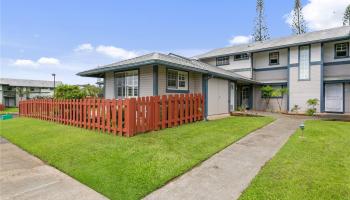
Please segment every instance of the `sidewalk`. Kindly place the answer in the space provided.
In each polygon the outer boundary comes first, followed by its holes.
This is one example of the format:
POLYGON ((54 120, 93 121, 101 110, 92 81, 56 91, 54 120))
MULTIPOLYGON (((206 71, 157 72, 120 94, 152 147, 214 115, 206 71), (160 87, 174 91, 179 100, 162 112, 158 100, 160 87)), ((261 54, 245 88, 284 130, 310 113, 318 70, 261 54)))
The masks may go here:
POLYGON ((145 197, 146 200, 195 200, 193 199, 228 200, 237 199, 263 166, 269 160, 273 157, 298 127, 305 119, 304 117, 278 115, 274 114, 268 114, 276 117, 276 121, 252 133, 213 156, 195 168, 145 197))
POLYGON ((106 199, 105 197, 77 181, 56 169, 47 165, 38 159, 0 137, 0 199, 4 200, 11 199, 31 199, 36 200, 40 199, 47 200, 71 200, 75 199, 94 200, 106 199))

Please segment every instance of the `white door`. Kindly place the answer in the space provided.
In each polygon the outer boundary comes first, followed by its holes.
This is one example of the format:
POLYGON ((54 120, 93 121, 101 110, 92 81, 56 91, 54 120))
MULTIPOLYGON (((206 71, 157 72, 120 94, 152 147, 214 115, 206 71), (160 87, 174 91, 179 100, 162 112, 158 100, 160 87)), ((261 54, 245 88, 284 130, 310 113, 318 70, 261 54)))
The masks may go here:
POLYGON ((342 83, 338 83, 336 84, 325 84, 325 111, 328 112, 343 112, 343 85, 342 83))
POLYGON ((235 107, 235 84, 236 83, 232 82, 230 84, 230 111, 234 111, 235 107))

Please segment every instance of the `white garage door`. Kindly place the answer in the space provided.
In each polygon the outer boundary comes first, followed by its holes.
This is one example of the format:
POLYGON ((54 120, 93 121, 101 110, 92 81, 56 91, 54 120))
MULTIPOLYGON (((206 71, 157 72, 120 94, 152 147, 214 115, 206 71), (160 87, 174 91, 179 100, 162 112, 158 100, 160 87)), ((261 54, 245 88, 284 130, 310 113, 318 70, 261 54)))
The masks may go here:
POLYGON ((341 83, 337 83, 339 84, 325 84, 325 111, 328 112, 343 112, 343 84, 341 83))

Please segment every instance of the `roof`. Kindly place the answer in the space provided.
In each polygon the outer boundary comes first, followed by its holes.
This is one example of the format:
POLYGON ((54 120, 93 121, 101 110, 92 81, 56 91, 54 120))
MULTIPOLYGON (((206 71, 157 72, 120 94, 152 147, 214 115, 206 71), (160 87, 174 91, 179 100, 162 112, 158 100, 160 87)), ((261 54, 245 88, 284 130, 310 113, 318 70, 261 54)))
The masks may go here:
POLYGON ((242 80, 250 82, 256 82, 252 80, 244 77, 235 73, 216 67, 210 65, 197 60, 188 58, 174 54, 170 54, 166 55, 161 53, 152 53, 122 61, 99 67, 89 70, 78 73, 77 75, 81 76, 94 77, 98 77, 103 76, 103 73, 110 71, 126 70, 127 69, 140 67, 153 64, 162 64, 180 69, 194 71, 213 75, 224 78, 235 80, 242 80))
MULTIPOLYGON (((38 80, 17 79, 5 78, 0 78, 0 84, 3 85, 17 86, 26 87, 36 87, 53 88, 54 84, 54 81, 38 80)), ((62 82, 60 81, 56 81, 56 85, 62 84, 62 82)))
POLYGON ((350 26, 343 26, 340 27, 318 31, 297 35, 268 40, 261 42, 256 42, 248 44, 237 45, 228 47, 215 49, 206 53, 194 57, 200 59, 210 58, 213 57, 226 55, 230 55, 238 53, 246 53, 262 51, 272 49, 284 48, 286 47, 319 42, 323 42, 332 40, 345 39, 350 39, 350 26))

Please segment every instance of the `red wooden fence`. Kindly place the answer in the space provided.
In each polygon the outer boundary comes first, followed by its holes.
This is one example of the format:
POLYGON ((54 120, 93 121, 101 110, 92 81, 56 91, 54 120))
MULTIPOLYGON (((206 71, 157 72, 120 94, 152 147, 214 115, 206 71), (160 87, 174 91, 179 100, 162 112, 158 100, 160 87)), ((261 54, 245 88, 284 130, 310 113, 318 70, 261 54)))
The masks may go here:
POLYGON ((0 111, 3 111, 5 108, 6 107, 2 104, 0 104, 0 111))
POLYGON ((139 133, 162 129, 202 120, 204 117, 204 98, 202 94, 178 94, 170 95, 144 97, 125 99, 71 99, 67 100, 45 99, 25 100, 19 102, 19 112, 20 116, 36 118, 60 123, 73 126, 100 131, 116 135, 132 136, 139 133))

